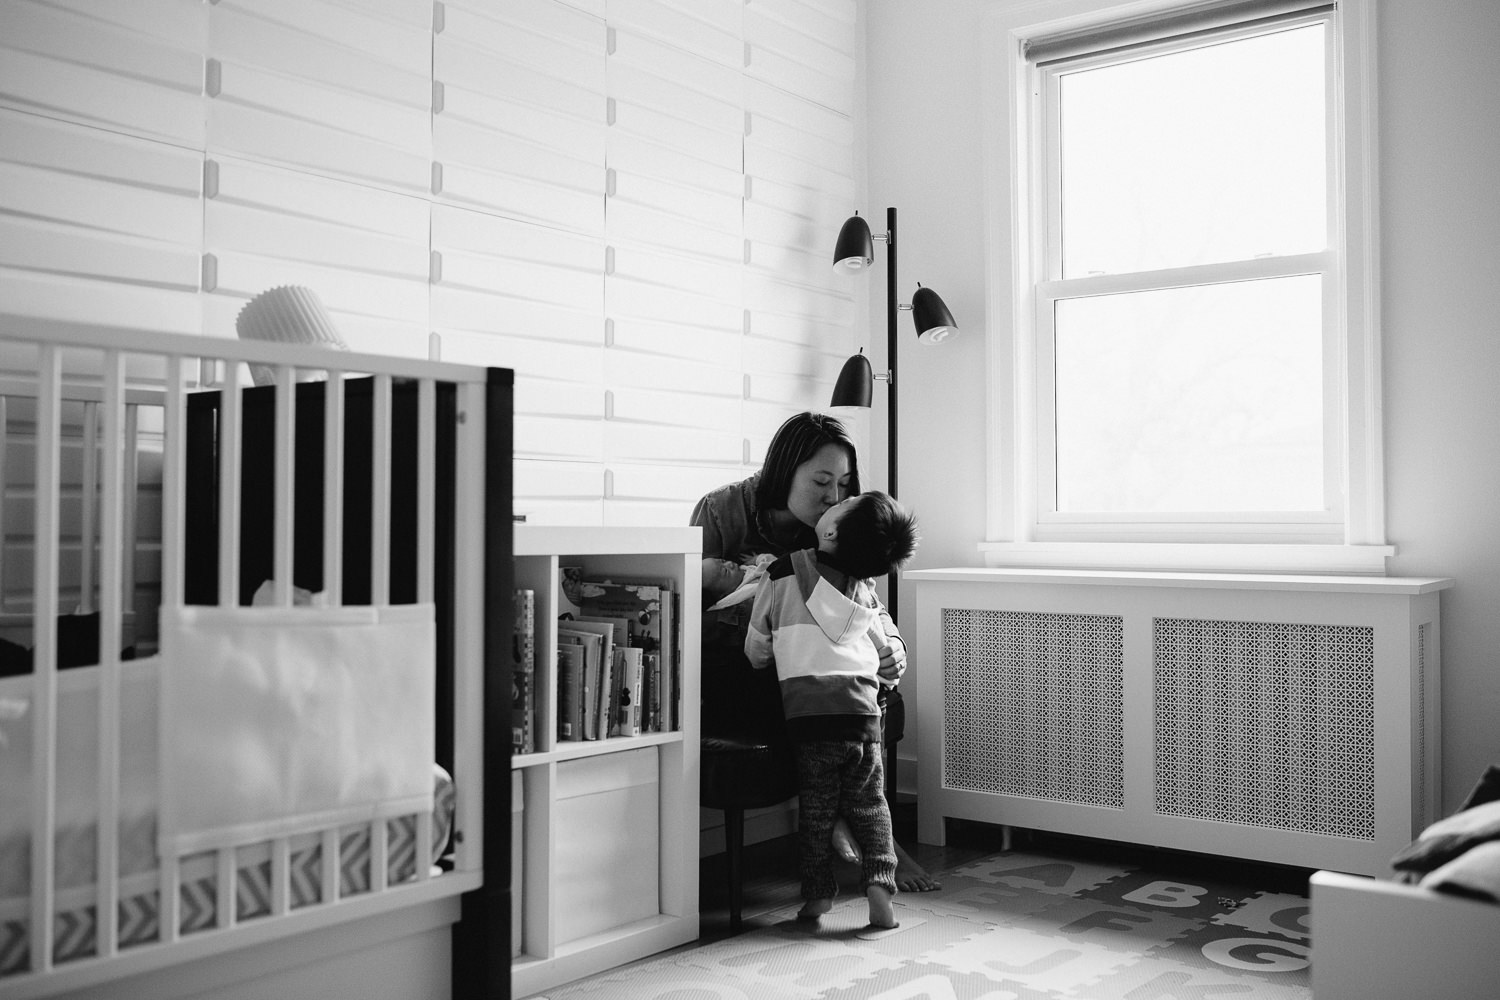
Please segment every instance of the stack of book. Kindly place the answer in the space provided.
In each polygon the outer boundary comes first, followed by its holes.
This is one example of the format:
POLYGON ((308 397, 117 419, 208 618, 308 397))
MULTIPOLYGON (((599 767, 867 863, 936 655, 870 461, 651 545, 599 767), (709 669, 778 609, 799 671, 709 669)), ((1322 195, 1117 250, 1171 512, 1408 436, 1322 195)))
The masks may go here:
POLYGON ((677 729, 680 656, 678 638, 678 594, 668 585, 588 578, 580 568, 570 567, 563 571, 563 592, 559 595, 558 648, 558 739, 562 741, 628 737, 677 729))

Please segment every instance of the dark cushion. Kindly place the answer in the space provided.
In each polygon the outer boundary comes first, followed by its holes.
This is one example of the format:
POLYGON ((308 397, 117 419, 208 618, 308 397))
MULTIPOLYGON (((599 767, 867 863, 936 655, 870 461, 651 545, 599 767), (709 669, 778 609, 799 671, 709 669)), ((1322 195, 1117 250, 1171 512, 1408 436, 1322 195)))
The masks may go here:
POLYGON ((1446 893, 1488 902, 1500 902, 1500 840, 1493 840, 1473 847, 1454 859, 1435 869, 1420 880, 1420 886, 1446 893))
POLYGON ((1396 870, 1417 874, 1425 874, 1460 856, 1474 846, 1500 838, 1500 799, 1458 812, 1427 827, 1417 839, 1394 858, 1392 864, 1396 870))
POLYGON ((1485 803, 1500 800, 1500 765, 1490 764, 1460 808, 1460 812, 1485 803))

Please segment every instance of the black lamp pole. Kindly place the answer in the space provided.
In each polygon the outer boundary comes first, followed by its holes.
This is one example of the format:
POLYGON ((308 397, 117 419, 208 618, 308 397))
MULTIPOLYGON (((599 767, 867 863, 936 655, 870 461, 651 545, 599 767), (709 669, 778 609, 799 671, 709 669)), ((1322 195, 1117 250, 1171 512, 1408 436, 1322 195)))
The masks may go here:
MULTIPOLYGON (((897 401, 896 382, 897 360, 897 317, 898 313, 896 240, 897 212, 896 207, 888 207, 886 243, 888 251, 887 282, 887 327, 888 453, 888 485, 890 496, 897 497, 897 401)), ((892 607, 894 607, 895 575, 891 576, 892 607)))
MULTIPOLYGON (((897 407, 898 399, 896 384, 897 360, 897 317, 898 313, 897 276, 897 208, 887 207, 887 365, 888 423, 887 430, 888 452, 888 491, 892 497, 899 497, 897 489, 898 451, 897 407)), ((888 577, 888 609, 894 623, 897 617, 898 572, 893 570, 888 577)))

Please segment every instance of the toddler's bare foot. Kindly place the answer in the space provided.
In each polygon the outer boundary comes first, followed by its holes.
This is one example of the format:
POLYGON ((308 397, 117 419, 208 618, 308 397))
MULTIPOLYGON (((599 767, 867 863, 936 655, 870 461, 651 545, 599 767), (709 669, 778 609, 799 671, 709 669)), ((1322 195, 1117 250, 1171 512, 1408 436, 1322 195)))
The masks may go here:
POLYGON ((893 894, 879 886, 871 885, 865 890, 869 907, 869 922, 872 927, 882 929, 891 929, 899 926, 894 911, 893 894))
POLYGON ((862 852, 845 819, 840 816, 836 821, 831 834, 831 843, 835 853, 843 860, 859 864, 862 860, 862 852))
POLYGON ((832 908, 833 900, 829 898, 807 899, 797 915, 798 921, 815 921, 832 908))

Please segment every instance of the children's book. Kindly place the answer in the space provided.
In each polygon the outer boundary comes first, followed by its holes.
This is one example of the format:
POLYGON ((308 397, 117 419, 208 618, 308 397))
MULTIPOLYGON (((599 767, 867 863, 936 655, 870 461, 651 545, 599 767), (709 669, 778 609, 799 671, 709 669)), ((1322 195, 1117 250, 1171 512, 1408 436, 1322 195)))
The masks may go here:
POLYGON ((642 730, 642 717, 641 710, 643 694, 643 651, 637 647, 621 647, 616 650, 616 671, 619 678, 615 720, 610 735, 624 737, 640 736, 642 730))
POLYGON ((643 653, 643 700, 642 705, 644 732, 662 732, 661 699, 661 661, 659 653, 643 653))
POLYGON ((592 653, 586 664, 585 685, 590 694, 590 702, 585 705, 585 739, 601 739, 610 735, 615 687, 614 674, 614 626, 607 622, 576 620, 559 621, 559 629, 599 636, 597 661, 592 653))
POLYGON ((583 654, 579 692, 579 706, 574 709, 573 717, 579 724, 573 739, 590 740, 598 738, 598 695, 602 654, 602 638, 599 633, 570 627, 573 623, 559 622, 558 641, 560 647, 566 643, 583 647, 583 654))
POLYGON ((655 584, 631 583, 586 579, 581 581, 579 588, 580 616, 612 619, 623 618, 629 623, 630 644, 648 652, 659 651, 662 640, 663 587, 655 584))
POLYGON ((557 740, 562 741, 577 741, 583 739, 583 701, 584 647, 559 636, 557 689, 558 695, 558 727, 557 740))
POLYGON ((535 707, 535 592, 529 589, 518 589, 514 596, 515 619, 513 627, 512 742, 513 753, 529 753, 536 749, 534 725, 535 707))

